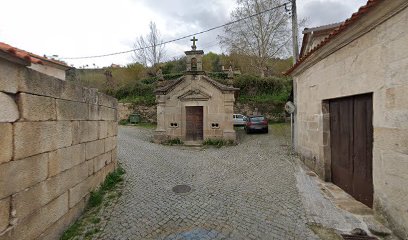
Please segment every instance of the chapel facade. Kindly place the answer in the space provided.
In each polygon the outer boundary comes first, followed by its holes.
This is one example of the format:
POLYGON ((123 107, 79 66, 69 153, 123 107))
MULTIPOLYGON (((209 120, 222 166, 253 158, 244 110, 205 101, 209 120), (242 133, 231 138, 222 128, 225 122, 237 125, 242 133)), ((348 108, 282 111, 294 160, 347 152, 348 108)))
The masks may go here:
POLYGON ((155 91, 157 107, 157 126, 154 137, 155 142, 162 142, 171 139, 179 139, 186 143, 197 143, 199 144, 208 139, 213 139, 236 140, 236 134, 233 125, 233 109, 235 100, 234 93, 240 89, 224 85, 208 77, 203 70, 202 63, 202 58, 205 53, 201 50, 197 50, 195 42, 198 39, 192 38, 193 43, 191 51, 185 51, 187 68, 185 74, 177 80, 168 80, 160 79, 155 91))

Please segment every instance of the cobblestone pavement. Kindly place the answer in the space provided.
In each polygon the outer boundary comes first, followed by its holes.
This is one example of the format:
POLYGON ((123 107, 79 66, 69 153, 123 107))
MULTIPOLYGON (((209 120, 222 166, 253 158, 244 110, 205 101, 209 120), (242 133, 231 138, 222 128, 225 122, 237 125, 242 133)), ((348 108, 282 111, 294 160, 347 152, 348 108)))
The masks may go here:
POLYGON ((288 155, 287 141, 281 132, 271 129, 270 134, 260 134, 246 135, 241 132, 241 143, 236 146, 218 148, 194 148, 158 145, 150 142, 152 130, 130 127, 120 127, 119 132, 119 159, 126 171, 126 181, 123 193, 111 210, 103 213, 107 223, 95 239, 249 239, 318 239, 306 225, 307 219, 303 203, 297 187, 296 176, 299 170, 288 155), (189 194, 177 194, 172 191, 173 187, 180 184, 187 184, 193 188, 189 194))

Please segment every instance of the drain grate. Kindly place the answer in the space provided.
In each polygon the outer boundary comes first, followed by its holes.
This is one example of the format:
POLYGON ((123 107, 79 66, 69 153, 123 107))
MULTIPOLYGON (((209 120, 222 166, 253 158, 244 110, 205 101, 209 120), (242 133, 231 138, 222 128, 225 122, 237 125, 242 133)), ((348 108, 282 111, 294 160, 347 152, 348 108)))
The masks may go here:
POLYGON ((172 191, 179 194, 184 193, 189 193, 191 191, 191 187, 187 185, 176 185, 176 186, 172 188, 172 191))
POLYGON ((351 235, 344 234, 340 235, 342 236, 344 240, 378 240, 377 238, 370 236, 355 235, 351 235))

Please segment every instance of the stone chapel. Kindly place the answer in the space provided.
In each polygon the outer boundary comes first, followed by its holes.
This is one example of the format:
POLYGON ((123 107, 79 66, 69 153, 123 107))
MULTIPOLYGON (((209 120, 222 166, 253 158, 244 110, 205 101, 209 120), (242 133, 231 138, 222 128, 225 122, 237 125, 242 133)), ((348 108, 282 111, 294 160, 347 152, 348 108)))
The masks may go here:
POLYGON ((199 144, 208 139, 213 139, 236 140, 236 135, 233 126, 233 111, 235 99, 234 93, 240 89, 224 85, 208 77, 203 70, 202 65, 203 50, 197 50, 195 42, 198 40, 194 37, 191 41, 193 41, 192 49, 185 52, 186 58, 187 69, 184 75, 178 79, 174 80, 168 80, 160 79, 155 91, 157 107, 157 126, 154 137, 155 142, 162 142, 171 139, 179 139, 188 144, 190 143, 199 144))

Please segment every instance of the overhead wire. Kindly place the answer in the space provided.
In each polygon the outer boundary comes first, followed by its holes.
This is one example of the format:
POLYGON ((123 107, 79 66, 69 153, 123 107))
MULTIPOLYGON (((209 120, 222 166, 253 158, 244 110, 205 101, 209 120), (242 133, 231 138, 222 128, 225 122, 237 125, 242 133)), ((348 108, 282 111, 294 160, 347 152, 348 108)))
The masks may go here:
POLYGON ((246 20, 253 17, 258 16, 270 11, 283 7, 287 8, 287 4, 290 4, 290 2, 286 2, 286 3, 281 4, 274 7, 242 18, 232 21, 226 23, 221 25, 217 26, 201 31, 191 34, 190 34, 170 40, 162 42, 158 44, 144 47, 131 49, 129 50, 111 53, 98 55, 89 56, 75 57, 63 57, 59 59, 63 60, 87 59, 94 58, 99 58, 117 55, 129 53, 141 50, 150 48, 167 44, 178 41, 195 36, 212 31, 218 29, 246 20))

